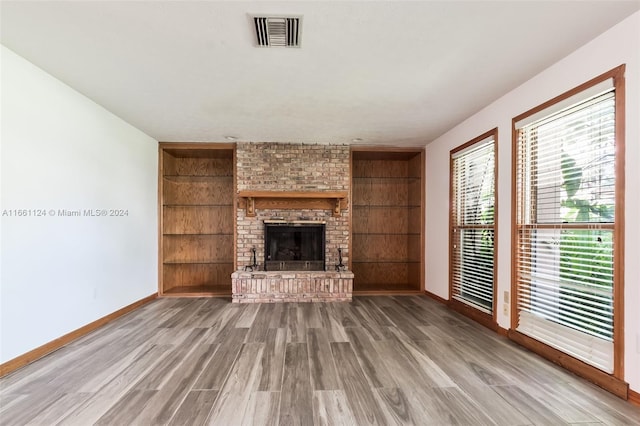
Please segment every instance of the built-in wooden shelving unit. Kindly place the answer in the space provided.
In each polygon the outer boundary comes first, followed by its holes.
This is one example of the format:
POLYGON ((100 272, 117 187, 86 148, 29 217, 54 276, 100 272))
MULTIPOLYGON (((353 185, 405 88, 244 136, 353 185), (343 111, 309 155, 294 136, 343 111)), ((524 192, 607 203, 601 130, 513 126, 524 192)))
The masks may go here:
POLYGON ((160 148, 160 279, 159 294, 164 295, 206 295, 231 294, 231 274, 234 270, 234 231, 235 227, 234 192, 234 146, 227 144, 195 144, 161 143, 160 148))
POLYGON ((354 292, 416 292, 424 289, 424 155, 422 149, 382 149, 355 147, 352 150, 352 245, 351 268, 354 273, 354 292))

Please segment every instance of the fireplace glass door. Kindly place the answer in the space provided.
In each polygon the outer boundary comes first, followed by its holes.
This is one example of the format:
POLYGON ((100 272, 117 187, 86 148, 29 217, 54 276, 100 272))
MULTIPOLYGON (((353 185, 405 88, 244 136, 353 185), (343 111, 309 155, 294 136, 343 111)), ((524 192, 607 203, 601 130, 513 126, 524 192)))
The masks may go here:
POLYGON ((265 271, 325 271, 325 224, 288 222, 278 223, 265 223, 265 271))

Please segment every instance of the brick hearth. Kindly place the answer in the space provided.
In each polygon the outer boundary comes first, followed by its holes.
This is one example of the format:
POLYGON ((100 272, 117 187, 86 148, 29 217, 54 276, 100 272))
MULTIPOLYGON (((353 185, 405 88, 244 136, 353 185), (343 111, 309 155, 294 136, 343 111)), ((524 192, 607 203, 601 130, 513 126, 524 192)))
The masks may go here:
POLYGON ((293 271, 287 272, 247 272, 239 271, 232 274, 232 301, 237 303, 289 302, 351 301, 353 288, 353 272, 297 272, 293 271))

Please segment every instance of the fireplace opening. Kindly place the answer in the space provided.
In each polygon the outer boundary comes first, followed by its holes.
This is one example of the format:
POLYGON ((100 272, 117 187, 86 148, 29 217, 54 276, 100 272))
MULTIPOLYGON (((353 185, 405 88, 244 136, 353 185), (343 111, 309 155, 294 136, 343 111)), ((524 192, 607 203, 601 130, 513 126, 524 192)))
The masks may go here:
POLYGON ((325 222, 313 221, 293 221, 265 220, 265 271, 325 271, 325 222))

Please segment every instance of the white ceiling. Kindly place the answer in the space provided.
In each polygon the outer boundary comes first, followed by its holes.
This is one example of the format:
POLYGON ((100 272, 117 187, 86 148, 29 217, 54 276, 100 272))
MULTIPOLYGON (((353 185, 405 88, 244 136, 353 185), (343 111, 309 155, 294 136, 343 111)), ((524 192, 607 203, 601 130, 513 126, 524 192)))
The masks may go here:
POLYGON ((639 9, 640 1, 511 1, 340 2, 86 1, 1 1, 1 39, 3 44, 159 141, 224 141, 229 134, 243 141, 270 141, 320 143, 352 143, 353 138, 362 138, 360 143, 405 146, 424 145, 639 9), (249 14, 303 14, 301 48, 254 48, 253 26, 249 14))

